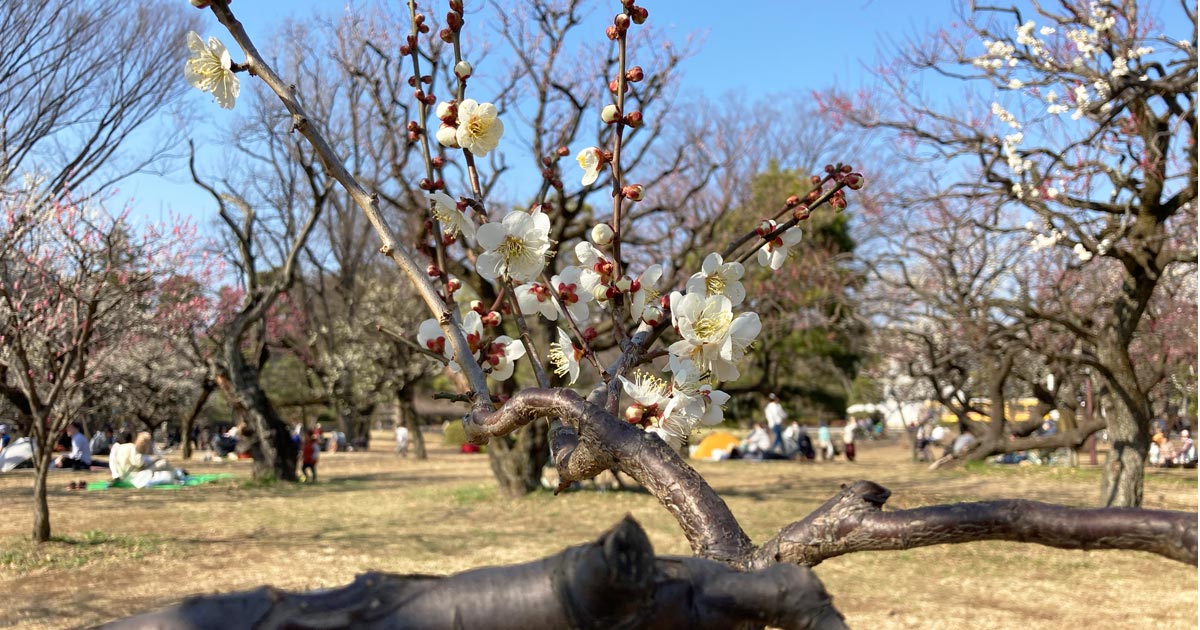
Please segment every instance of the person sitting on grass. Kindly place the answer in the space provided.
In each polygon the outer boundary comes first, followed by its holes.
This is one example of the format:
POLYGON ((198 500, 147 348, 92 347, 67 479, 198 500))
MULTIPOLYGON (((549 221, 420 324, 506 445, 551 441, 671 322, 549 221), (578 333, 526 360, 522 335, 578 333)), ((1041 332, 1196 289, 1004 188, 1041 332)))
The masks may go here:
POLYGON ((90 470, 92 459, 92 455, 89 443, 82 431, 82 425, 78 422, 73 422, 66 428, 66 434, 70 441, 70 451, 67 455, 59 457, 54 464, 56 468, 76 470, 90 470))

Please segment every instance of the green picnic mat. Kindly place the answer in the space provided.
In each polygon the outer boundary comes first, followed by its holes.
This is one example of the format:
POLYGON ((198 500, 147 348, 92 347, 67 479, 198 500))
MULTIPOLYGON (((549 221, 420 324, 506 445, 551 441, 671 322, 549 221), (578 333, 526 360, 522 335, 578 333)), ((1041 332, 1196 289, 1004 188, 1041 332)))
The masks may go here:
MULTIPOLYGON (((149 486, 150 489, 178 489, 188 486, 194 486, 214 482, 221 479, 236 477, 234 473, 219 473, 217 474, 210 474, 188 475, 182 483, 164 484, 149 486)), ((92 491, 106 490, 110 488, 134 488, 134 486, 125 480, 119 480, 114 482, 106 481, 91 482, 87 484, 87 490, 92 491)))

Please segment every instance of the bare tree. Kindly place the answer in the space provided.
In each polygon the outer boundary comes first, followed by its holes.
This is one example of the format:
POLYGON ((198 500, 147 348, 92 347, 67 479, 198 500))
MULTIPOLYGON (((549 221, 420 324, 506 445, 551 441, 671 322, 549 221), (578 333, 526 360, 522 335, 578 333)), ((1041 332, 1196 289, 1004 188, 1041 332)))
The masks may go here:
POLYGON ((140 138, 144 144, 136 156, 127 150, 135 132, 161 115, 188 87, 177 78, 186 53, 179 45, 188 31, 197 29, 198 16, 186 13, 186 8, 169 2, 129 3, 116 0, 82 3, 66 1, 13 0, 0 7, 0 189, 7 189, 21 173, 38 175, 47 194, 59 195, 69 186, 77 199, 100 191, 122 178, 153 165, 180 138, 168 134, 156 143, 140 138))
POLYGON ((1196 167, 1196 15, 1189 4, 1165 8, 1164 25, 1191 26, 1190 32, 1153 31, 1147 26, 1159 18, 1135 3, 1093 5, 1066 0, 1035 6, 1027 15, 1017 8, 970 5, 964 12, 961 32, 946 32, 901 47, 880 73, 882 82, 869 103, 840 94, 824 98, 833 118, 887 134, 911 164, 924 164, 933 184, 896 188, 890 202, 895 210, 913 214, 940 200, 959 199, 964 207, 1013 209, 991 226, 999 231, 1020 232, 1037 247, 1053 247, 1078 258, 1092 275, 1109 279, 1085 314, 1062 308, 1063 300, 1038 301, 1036 293, 995 304, 1014 317, 1031 318, 1074 338, 1092 352, 1080 353, 1078 362, 1094 371, 1114 393, 1107 431, 1113 446, 1103 475, 1102 501, 1113 506, 1140 506, 1143 471, 1150 439, 1152 383, 1142 382, 1130 351, 1159 282, 1174 267, 1196 265, 1195 241, 1186 237, 1195 221, 1196 167), (964 95, 950 106, 925 99, 921 79, 963 81, 964 95))

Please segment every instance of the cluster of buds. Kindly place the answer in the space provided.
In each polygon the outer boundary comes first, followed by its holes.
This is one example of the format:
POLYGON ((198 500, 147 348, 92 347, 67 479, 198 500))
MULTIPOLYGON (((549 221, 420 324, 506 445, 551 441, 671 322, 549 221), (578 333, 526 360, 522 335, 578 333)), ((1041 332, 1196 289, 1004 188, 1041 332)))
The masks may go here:
POLYGON ((446 15, 446 27, 439 31, 439 38, 446 43, 453 43, 464 24, 464 10, 462 0, 451 0, 449 4, 450 8, 446 15))
POLYGON ((854 172, 852 165, 839 163, 836 165, 825 165, 825 171, 833 181, 846 187, 852 190, 861 190, 865 184, 865 179, 862 173, 854 172))
POLYGON ((622 2, 624 11, 618 14, 614 17, 613 24, 606 28, 606 36, 611 40, 617 40, 627 31, 631 24, 636 24, 640 25, 644 23, 648 17, 648 11, 643 7, 635 5, 632 0, 626 0, 622 2))
POLYGON ((658 405, 645 406, 637 402, 633 402, 625 411, 625 418, 627 422, 641 427, 646 428, 658 422, 660 411, 658 405))
POLYGON ((422 178, 417 185, 423 191, 431 192, 445 190, 446 186, 445 181, 442 179, 432 180, 428 178, 422 178))
MULTIPOLYGON (((629 88, 629 84, 641 82, 645 77, 644 69, 640 66, 635 66, 625 72, 624 92, 628 92, 629 88)), ((612 94, 616 94, 623 88, 619 75, 610 81, 609 86, 609 90, 612 94)))
POLYGON ((430 27, 425 22, 426 19, 424 14, 420 13, 415 13, 413 16, 413 26, 418 32, 424 34, 429 33, 430 27))

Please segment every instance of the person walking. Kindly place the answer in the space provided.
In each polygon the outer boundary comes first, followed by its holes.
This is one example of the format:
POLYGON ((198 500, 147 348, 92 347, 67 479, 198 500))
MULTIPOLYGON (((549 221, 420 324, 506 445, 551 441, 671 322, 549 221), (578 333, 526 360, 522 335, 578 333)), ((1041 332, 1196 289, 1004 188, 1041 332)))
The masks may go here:
POLYGON ((395 439, 396 443, 395 447, 396 453, 403 457, 407 457, 408 450, 410 442, 410 437, 408 428, 403 425, 397 425, 395 428, 395 439))
POLYGON ((843 430, 843 441, 845 454, 847 461, 853 462, 856 454, 855 438, 856 434, 856 426, 854 420, 848 420, 843 430))
POLYGON ((765 408, 765 414, 768 427, 773 437, 773 441, 771 446, 771 450, 776 450, 782 454, 786 454, 786 451, 783 438, 783 423, 787 418, 787 414, 780 403, 775 393, 768 394, 768 403, 765 408))
POLYGON ((319 457, 320 451, 318 447, 314 433, 306 431, 302 436, 301 446, 302 464, 302 470, 305 482, 313 483, 317 483, 317 476, 316 467, 319 457))

